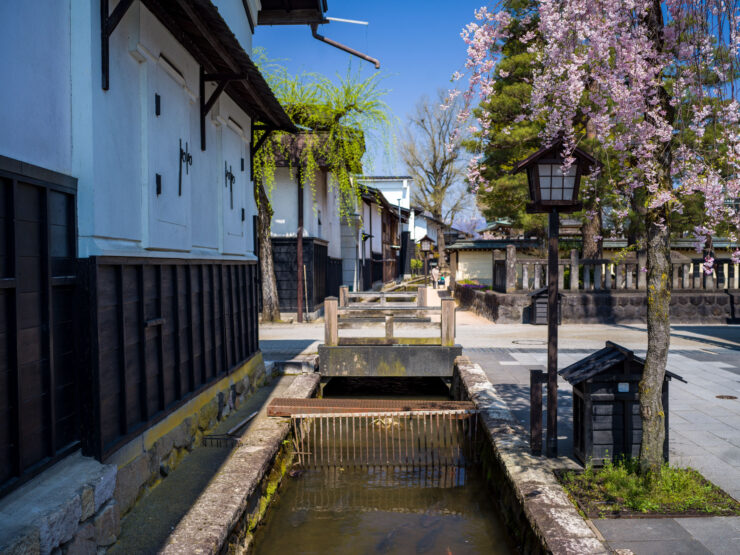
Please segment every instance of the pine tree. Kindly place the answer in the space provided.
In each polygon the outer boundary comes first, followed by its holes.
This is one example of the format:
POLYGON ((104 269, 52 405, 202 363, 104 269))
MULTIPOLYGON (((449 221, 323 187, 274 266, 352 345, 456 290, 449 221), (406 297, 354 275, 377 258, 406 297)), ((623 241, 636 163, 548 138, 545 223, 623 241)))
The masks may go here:
POLYGON ((509 28, 509 37, 502 46, 502 56, 494 71, 496 76, 495 94, 489 96, 489 100, 480 105, 476 110, 485 112, 490 122, 490 128, 475 133, 477 141, 466 141, 466 147, 475 153, 482 138, 484 146, 482 164, 486 167, 481 174, 488 184, 478 191, 477 202, 486 220, 509 218, 513 227, 529 234, 543 235, 545 228, 545 217, 541 215, 527 214, 524 208, 529 200, 525 174, 512 174, 513 166, 540 148, 541 123, 535 121, 518 119, 524 114, 530 99, 536 55, 528 50, 538 39, 524 42, 525 35, 537 37, 537 3, 533 0, 507 0, 503 7, 513 18, 509 28))

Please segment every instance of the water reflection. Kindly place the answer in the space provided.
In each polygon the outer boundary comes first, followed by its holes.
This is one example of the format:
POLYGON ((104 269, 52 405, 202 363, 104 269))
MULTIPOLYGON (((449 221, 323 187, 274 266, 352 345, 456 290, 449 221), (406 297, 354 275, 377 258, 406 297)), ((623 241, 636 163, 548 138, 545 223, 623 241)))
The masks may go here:
POLYGON ((405 469, 382 467, 342 469, 338 468, 310 469, 298 477, 287 478, 276 503, 271 509, 266 524, 257 532, 255 553, 262 555, 284 554, 403 554, 424 553, 449 555, 514 553, 498 516, 491 502, 490 494, 477 468, 449 467, 405 469))

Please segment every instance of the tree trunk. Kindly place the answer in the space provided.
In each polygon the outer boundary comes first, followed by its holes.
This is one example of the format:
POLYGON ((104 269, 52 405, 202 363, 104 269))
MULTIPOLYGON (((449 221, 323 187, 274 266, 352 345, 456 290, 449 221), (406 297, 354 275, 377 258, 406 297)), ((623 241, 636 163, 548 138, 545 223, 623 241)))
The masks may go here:
POLYGON ((259 182, 258 189, 258 226, 262 293, 262 322, 272 322, 280 320, 279 300, 274 267, 270 230, 271 226, 272 210, 269 199, 265 192, 263 184, 259 182))
POLYGON ((602 238, 596 239, 596 237, 601 235, 601 212, 600 207, 596 207, 596 215, 593 217, 586 217, 581 229, 582 233, 583 245, 582 259, 598 259, 602 258, 602 238))
POLYGON ((447 265, 445 256, 446 252, 446 247, 444 235, 444 227, 437 225, 437 241, 439 261, 438 265, 440 270, 446 269, 447 265))
POLYGON ((639 384, 640 406, 642 421, 642 439, 640 451, 640 463, 642 471, 649 474, 659 474, 663 461, 663 449, 665 438, 665 415, 662 404, 662 391, 670 339, 669 307, 671 295, 670 236, 669 228, 660 220, 668 216, 665 210, 652 210, 648 212, 647 233, 647 319, 648 345, 643 376, 639 384))
MULTIPOLYGON (((643 376, 639 384, 642 437, 640 452, 640 465, 642 473, 648 476, 659 475, 663 461, 666 416, 662 404, 662 392, 670 340, 670 323, 669 310, 671 294, 671 279, 669 209, 666 204, 657 208, 647 209, 646 219, 647 283, 647 321, 648 345, 643 376)), ((658 52, 663 51, 663 14, 660 0, 653 0, 645 21, 658 52)), ((671 174, 672 156, 671 146, 669 142, 658 154, 661 173, 658 192, 672 190, 671 174)), ((659 92, 660 100, 668 121, 673 121, 674 112, 667 90, 661 86, 659 92)))

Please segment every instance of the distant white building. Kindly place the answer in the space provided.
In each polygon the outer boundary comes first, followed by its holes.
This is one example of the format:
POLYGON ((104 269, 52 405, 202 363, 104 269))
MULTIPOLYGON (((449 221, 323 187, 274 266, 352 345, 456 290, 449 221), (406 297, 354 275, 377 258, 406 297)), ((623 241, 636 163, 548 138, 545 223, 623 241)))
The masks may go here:
POLYGON ((339 193, 332 174, 325 168, 319 168, 311 180, 286 164, 276 168, 274 185, 269 192, 273 214, 271 225, 273 256, 281 313, 292 314, 298 311, 298 279, 305 275, 306 283, 302 291, 301 310, 314 317, 321 311, 325 296, 337 296, 342 282, 342 235, 339 204, 339 193), (303 229, 303 237, 301 242, 303 247, 302 268, 298 268, 297 249, 298 245, 297 234, 300 225, 303 229))

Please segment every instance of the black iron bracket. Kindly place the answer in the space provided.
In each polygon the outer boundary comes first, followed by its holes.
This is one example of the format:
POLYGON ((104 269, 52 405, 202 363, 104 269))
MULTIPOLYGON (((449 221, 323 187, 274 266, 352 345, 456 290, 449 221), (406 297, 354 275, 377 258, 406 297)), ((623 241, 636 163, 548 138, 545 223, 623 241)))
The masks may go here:
POLYGON ((193 159, 188 147, 188 142, 185 143, 185 149, 182 148, 182 141, 180 138, 180 146, 179 165, 178 188, 178 196, 182 196, 182 171, 183 163, 185 166, 186 174, 189 174, 189 168, 192 164, 193 159))
POLYGON ((236 178, 232 171, 232 167, 228 165, 225 160, 225 180, 226 186, 230 188, 230 209, 234 209, 233 202, 233 185, 236 178))
POLYGON ((229 82, 234 81, 245 80, 248 78, 246 74, 232 73, 206 73, 201 65, 200 72, 199 87, 200 109, 200 123, 201 145, 201 150, 206 151, 206 142, 205 119, 207 115, 229 82), (216 82, 216 88, 208 99, 205 98, 205 83, 208 82, 216 82))
POLYGON ((133 4, 133 0, 120 0, 113 12, 109 14, 109 0, 101 0, 100 4, 101 14, 101 58, 102 80, 102 89, 107 91, 109 88, 109 40, 111 35, 126 13, 129 7, 133 4))

